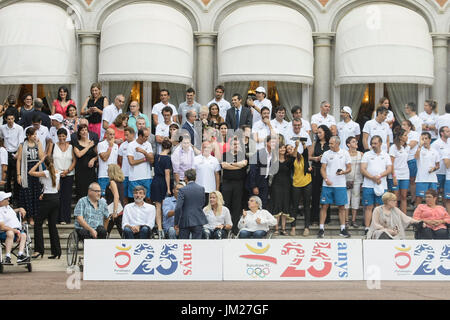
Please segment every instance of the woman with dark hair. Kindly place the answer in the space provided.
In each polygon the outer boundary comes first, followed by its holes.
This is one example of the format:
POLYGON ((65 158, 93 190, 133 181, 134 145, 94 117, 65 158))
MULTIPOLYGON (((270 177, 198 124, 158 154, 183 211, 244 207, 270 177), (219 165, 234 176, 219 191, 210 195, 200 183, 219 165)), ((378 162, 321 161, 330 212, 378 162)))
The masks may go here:
POLYGON ((436 124, 437 119, 439 115, 437 111, 437 109, 438 105, 436 101, 432 100, 425 100, 424 105, 424 111, 419 114, 419 117, 422 119, 423 123, 422 128, 422 132, 429 132, 431 136, 431 143, 433 143, 438 137, 438 130, 436 124))
POLYGON ((417 162, 415 158, 415 154, 417 150, 420 139, 420 134, 414 130, 416 129, 410 120, 403 120, 401 124, 401 128, 406 132, 408 138, 407 143, 409 147, 407 162, 409 170, 410 185, 411 199, 412 204, 416 203, 415 202, 416 196, 416 181, 415 183, 417 172, 417 162))
POLYGON ((59 192, 59 185, 61 172, 54 167, 53 158, 49 156, 47 156, 34 165, 29 172, 30 175, 41 180, 43 187, 43 193, 40 198, 40 210, 37 214, 34 229, 35 244, 34 251, 36 254, 31 257, 34 259, 44 256, 44 243, 42 226, 45 220, 48 219, 48 227, 50 238, 52 256, 49 256, 48 259, 59 259, 61 255, 61 247, 58 232, 56 225, 59 214, 60 201, 59 192), (47 170, 41 171, 37 171, 43 161, 47 170))
POLYGON ((430 189, 425 192, 425 204, 419 204, 415 210, 413 215, 413 219, 422 221, 423 223, 419 225, 418 235, 418 239, 448 239, 448 231, 447 224, 450 224, 450 217, 445 208, 436 204, 438 196, 437 191, 432 189, 430 189))
POLYGON ((231 138, 227 139, 228 127, 228 125, 224 122, 223 122, 219 124, 219 136, 218 143, 221 154, 223 154, 230 151, 230 147, 231 143, 230 144, 231 138))
POLYGON ((119 147, 125 140, 125 132, 124 130, 127 125, 129 116, 125 113, 120 113, 116 118, 114 122, 110 126, 115 132, 115 141, 114 141, 119 147))
POLYGON ((87 195, 89 185, 93 182, 97 182, 97 176, 95 167, 95 163, 98 157, 97 152, 97 147, 94 141, 89 139, 88 125, 84 124, 79 124, 77 133, 78 141, 74 145, 74 152, 76 157, 75 176, 75 181, 77 201, 81 198, 87 195))
MULTIPOLYGON (((171 157, 169 156, 172 147, 172 143, 166 138, 162 142, 162 150, 160 154, 156 154, 154 160, 154 169, 155 175, 152 182, 151 187, 151 199, 155 202, 156 210, 156 223, 158 228, 158 232, 161 233, 162 231, 162 214, 161 209, 162 203, 166 196, 171 196, 171 176, 172 166, 171 157)), ((160 237, 161 240, 164 237, 160 237)))
POLYGON ((23 207, 26 211, 26 215, 31 225, 34 225, 34 216, 38 214, 39 210, 39 198, 41 189, 41 185, 38 178, 32 176, 27 172, 42 159, 43 159, 44 155, 43 149, 41 144, 37 138, 37 132, 35 128, 31 127, 26 130, 26 137, 23 143, 19 145, 17 153, 17 160, 16 164, 17 168, 17 182, 21 187, 19 193, 19 207, 23 207))
POLYGON ((63 119, 63 124, 69 131, 71 135, 75 132, 77 132, 78 122, 77 109, 75 105, 68 105, 66 109, 64 121, 63 119))
POLYGON ((168 137, 170 141, 172 144, 171 153, 173 153, 173 152, 178 145, 182 139, 179 135, 178 132, 178 131, 180 127, 177 123, 171 123, 169 127, 169 135, 168 137))
POLYGON ((106 97, 102 96, 101 85, 98 83, 93 83, 90 90, 91 94, 85 101, 83 105, 81 111, 81 115, 88 116, 89 125, 88 130, 96 133, 100 138, 101 134, 101 126, 103 109, 109 104, 106 97))
POLYGON ((30 113, 34 111, 33 102, 33 98, 32 94, 28 93, 24 95, 24 105, 20 108, 19 112, 19 116, 21 119, 24 118, 27 113, 30 113))
POLYGON ((209 106, 209 112, 207 120, 211 123, 213 123, 217 125, 220 125, 226 121, 220 116, 219 111, 220 113, 218 104, 213 102, 209 106))
POLYGON ((51 107, 51 113, 53 116, 56 112, 60 114, 65 118, 67 114, 66 112, 68 107, 71 105, 76 106, 76 105, 75 101, 70 98, 70 94, 68 88, 64 86, 62 86, 58 88, 58 90, 57 99, 54 100, 51 107))
MULTIPOLYGON (((312 162, 312 198, 311 221, 314 225, 319 222, 320 206, 320 198, 322 189, 323 179, 320 170, 322 165, 321 160, 323 153, 329 150, 329 141, 331 137, 331 132, 329 128, 325 125, 320 125, 317 130, 316 138, 313 144, 313 153, 310 159, 312 162)), ((329 223, 330 219, 330 215, 328 211, 327 217, 325 223, 329 223)))

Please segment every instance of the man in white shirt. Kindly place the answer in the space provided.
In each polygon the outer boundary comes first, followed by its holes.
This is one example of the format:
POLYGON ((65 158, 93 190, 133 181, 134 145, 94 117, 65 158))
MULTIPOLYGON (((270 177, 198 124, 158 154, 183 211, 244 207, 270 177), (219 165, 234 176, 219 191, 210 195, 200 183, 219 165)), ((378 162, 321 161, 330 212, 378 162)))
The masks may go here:
POLYGON ((289 122, 285 120, 284 120, 286 112, 286 111, 285 107, 281 106, 279 106, 276 110, 276 116, 275 118, 271 120, 271 124, 277 134, 281 134, 286 140, 287 133, 289 126, 289 122))
POLYGON ((256 95, 256 100, 250 99, 252 98, 247 99, 247 104, 251 109, 253 120, 252 125, 255 125, 254 124, 262 119, 261 112, 262 107, 266 107, 269 109, 270 113, 269 119, 271 117, 272 109, 272 104, 270 100, 266 98, 266 91, 264 87, 259 87, 255 89, 256 95))
POLYGON ((186 91, 186 101, 180 104, 178 111, 178 122, 182 125, 187 121, 186 116, 187 112, 192 110, 196 111, 196 114, 199 114, 201 105, 197 102, 195 101, 195 97, 196 91, 192 88, 188 88, 186 91))
POLYGON ((202 145, 202 153, 194 158, 194 164, 193 169, 195 169, 197 175, 196 178, 196 183, 201 186, 205 189, 205 206, 209 201, 209 193, 215 190, 218 191, 220 190, 220 175, 221 167, 216 157, 211 155, 212 149, 210 142, 205 141, 202 145))
POLYGON ((129 173, 129 180, 128 193, 132 194, 135 187, 139 185, 144 186, 147 192, 146 197, 147 203, 150 199, 150 188, 152 180, 152 176, 151 165, 154 161, 154 156, 152 147, 148 140, 151 131, 147 128, 138 130, 138 137, 134 142, 129 143, 127 153, 128 161, 130 166, 129 173))
POLYGON ((415 131, 420 134, 422 133, 423 120, 417 115, 417 107, 415 103, 413 102, 408 102, 405 106, 405 112, 411 122, 414 126, 415 127, 415 131))
POLYGON ((438 130, 436 124, 437 118, 438 120, 438 115, 435 111, 437 108, 437 102, 433 100, 425 100, 424 107, 424 111, 423 111, 419 114, 419 118, 423 121, 422 130, 424 132, 428 132, 431 134, 431 138, 433 142, 438 138, 438 130))
POLYGON ((102 115, 102 122, 101 135, 100 140, 102 140, 105 132, 108 128, 115 120, 118 115, 122 113, 122 109, 125 103, 125 97, 121 94, 120 94, 115 97, 114 101, 115 102, 110 105, 104 108, 102 115))
POLYGON ((97 144, 98 160, 99 164, 98 171, 98 183, 101 188, 101 195, 104 196, 106 188, 109 183, 109 179, 107 171, 109 164, 117 164, 118 154, 118 145, 114 143, 115 131, 111 128, 107 128, 105 135, 105 140, 97 144))
POLYGON ((348 151, 340 148, 340 140, 338 136, 332 136, 329 142, 330 149, 324 153, 321 159, 321 174, 323 178, 323 184, 321 196, 320 224, 319 228, 318 237, 323 239, 324 235, 324 224, 326 219, 328 207, 332 204, 337 205, 339 210, 340 230, 340 236, 347 238, 351 236, 345 228, 345 206, 348 202, 345 175, 351 172, 351 159, 348 151))
POLYGON ((178 121, 178 113, 176 107, 172 104, 169 103, 170 95, 169 91, 166 89, 161 89, 160 92, 160 102, 156 104, 152 107, 152 116, 155 127, 156 126, 160 123, 164 122, 164 119, 162 115, 162 109, 167 106, 171 108, 172 108, 173 114, 173 121, 176 122, 178 121))
POLYGON ((359 140, 361 132, 359 124, 352 120, 352 110, 349 106, 344 106, 341 110, 341 118, 344 120, 337 124, 338 135, 339 135, 341 142, 340 148, 349 151, 348 147, 346 143, 347 138, 352 136, 359 140))
POLYGON ((219 114, 225 121, 227 112, 231 107, 231 104, 226 100, 225 100, 223 96, 224 96, 225 89, 222 85, 218 85, 215 89, 215 98, 211 100, 208 104, 208 108, 214 101, 219 107, 219 114))
POLYGON ((122 226, 125 239, 150 239, 151 232, 155 224, 156 212, 155 206, 144 202, 144 199, 146 195, 146 189, 142 186, 136 186, 133 191, 134 202, 126 205, 124 208, 122 222, 122 226))
MULTIPOLYGON (((305 142, 305 145, 311 155, 313 152, 312 147, 312 143, 311 139, 309 135, 303 128, 303 121, 299 118, 294 118, 292 122, 292 129, 287 132, 285 141, 287 145, 291 145, 295 148, 297 139, 298 140, 302 141, 301 142, 305 142)), ((301 154, 303 153, 303 145, 304 144, 300 143, 298 147, 298 153, 301 154)))
POLYGON ((450 212, 450 164, 450 148, 446 148, 445 152, 443 156, 445 166, 446 170, 446 178, 444 190, 446 207, 447 212, 450 212))
POLYGON ((380 136, 376 135, 372 137, 370 142, 371 150, 365 153, 361 161, 361 173, 364 177, 363 184, 363 197, 362 201, 364 206, 366 206, 365 211, 365 235, 368 232, 371 221, 374 204, 381 205, 383 204, 382 200, 382 196, 387 190, 387 181, 386 177, 392 172, 392 162, 390 157, 386 152, 382 150, 382 140, 380 136))
POLYGON ((423 132, 421 135, 421 141, 419 146, 417 149, 415 156, 417 163, 416 190, 416 206, 422 203, 422 198, 425 198, 425 192, 431 189, 437 191, 438 187, 438 181, 436 173, 440 166, 440 157, 438 152, 431 147, 431 136, 429 132, 423 132))
POLYGON ((162 145, 161 145, 164 139, 164 138, 169 137, 169 129, 170 125, 175 122, 172 122, 172 109, 169 107, 164 107, 162 111, 164 121, 158 124, 156 128, 155 135, 157 145, 157 149, 156 153, 159 154, 162 150, 162 145))
POLYGON ((63 124, 63 120, 64 120, 62 115, 57 113, 51 116, 50 117, 52 126, 49 131, 49 136, 51 140, 51 144, 49 144, 49 146, 50 152, 54 143, 55 144, 59 141, 57 133, 59 129, 63 129, 66 131, 67 135, 66 141, 70 142, 71 140, 71 136, 70 132, 63 124))
POLYGON ((32 121, 32 126, 30 126, 24 129, 24 135, 26 134, 26 130, 31 127, 35 127, 37 134, 37 141, 41 142, 42 147, 45 155, 50 155, 51 149, 49 148, 49 144, 51 144, 51 139, 49 133, 49 129, 45 126, 42 125, 42 119, 40 115, 37 114, 33 116, 32 121))
POLYGON ((311 126, 313 134, 317 134, 317 130, 320 125, 325 125, 331 130, 332 134, 337 132, 336 123, 334 116, 330 115, 329 114, 331 107, 330 103, 327 101, 323 101, 321 104, 320 109, 320 113, 314 114, 311 118, 311 126))
POLYGON ((126 127, 124 130, 125 141, 120 145, 118 153, 118 163, 121 167, 122 171, 124 175, 123 188, 125 197, 124 202, 126 205, 128 202, 128 198, 132 198, 134 195, 128 192, 129 178, 129 170, 130 166, 128 160, 128 145, 135 140, 135 130, 131 127, 126 127))
POLYGON ((437 129, 439 130, 441 127, 446 126, 450 128, 450 103, 447 103, 445 106, 445 114, 441 115, 437 118, 436 125, 437 129))
POLYGON ((16 160, 17 156, 16 153, 18 149, 19 145, 24 139, 24 131, 22 127, 15 122, 15 117, 13 113, 5 113, 4 118, 6 120, 6 124, 0 126, 0 135, 4 140, 4 145, 8 153, 8 166, 6 182, 5 189, 6 192, 12 192, 13 196, 13 202, 17 203, 19 191, 19 186, 17 183, 17 175, 16 160))
MULTIPOLYGON (((291 110, 293 118, 294 119, 301 119, 302 127, 303 130, 307 132, 308 135, 312 134, 311 133, 311 124, 306 119, 302 118, 302 108, 299 106, 293 106, 291 110)), ((288 131, 291 131, 292 129, 292 122, 290 122, 288 126, 288 131)))
POLYGON ((388 109, 384 107, 379 107, 376 112, 376 118, 366 122, 363 128, 363 145, 365 152, 370 150, 369 140, 370 142, 374 136, 379 136, 382 140, 382 149, 385 153, 388 151, 390 143, 389 134, 389 125, 385 121, 388 113, 388 109))
POLYGON ((440 159, 440 166, 436 173, 438 181, 438 188, 440 193, 444 191, 444 187, 446 182, 446 167, 444 161, 444 156, 450 147, 448 143, 448 139, 450 136, 450 128, 446 126, 442 126, 439 130, 439 138, 430 145, 439 155, 440 159))
POLYGON ((255 123, 254 123, 252 128, 253 138, 256 143, 256 149, 258 150, 265 147, 265 143, 266 137, 270 135, 277 135, 272 125, 270 118, 270 110, 266 107, 261 108, 262 119, 255 123))

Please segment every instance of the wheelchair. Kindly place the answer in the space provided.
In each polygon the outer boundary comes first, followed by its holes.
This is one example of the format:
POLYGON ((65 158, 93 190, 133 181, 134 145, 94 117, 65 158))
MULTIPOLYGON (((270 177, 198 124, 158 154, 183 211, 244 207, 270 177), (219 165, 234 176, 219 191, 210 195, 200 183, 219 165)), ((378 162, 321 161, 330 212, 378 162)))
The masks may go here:
MULTIPOLYGON (((17 265, 25 266, 28 271, 28 272, 32 272, 32 267, 31 258, 32 252, 31 245, 32 243, 29 231, 29 226, 27 223, 23 223, 20 213, 17 213, 17 214, 19 221, 22 225, 22 230, 25 232, 26 236, 26 242, 24 250, 24 254, 29 258, 27 260, 20 263, 17 263, 17 265)), ((4 269, 3 254, 3 249, 5 248, 6 249, 5 241, 1 240, 0 253, 0 273, 3 273, 4 269)), ((19 254, 15 252, 19 249, 19 243, 16 244, 13 244, 12 251, 11 249, 11 254, 17 258, 19 254)))
POLYGON ((67 240, 67 247, 66 251, 67 263, 68 267, 71 267, 77 265, 81 273, 83 270, 83 255, 79 255, 79 252, 83 252, 84 248, 84 242, 79 235, 76 229, 75 230, 71 232, 67 240))
MULTIPOLYGON (((418 223, 412 224, 413 228, 414 235, 414 239, 418 240, 422 239, 424 239, 420 237, 421 232, 423 228, 423 225, 422 227, 423 222, 421 221, 418 223)), ((446 222, 447 230, 447 239, 450 239, 450 224, 447 224, 446 222)))
MULTIPOLYGON (((274 230, 270 229, 269 229, 266 234, 264 238, 261 239, 272 239, 272 238, 274 234, 274 230)), ((228 239, 239 239, 240 229, 237 235, 235 235, 231 230, 228 234, 228 239)))

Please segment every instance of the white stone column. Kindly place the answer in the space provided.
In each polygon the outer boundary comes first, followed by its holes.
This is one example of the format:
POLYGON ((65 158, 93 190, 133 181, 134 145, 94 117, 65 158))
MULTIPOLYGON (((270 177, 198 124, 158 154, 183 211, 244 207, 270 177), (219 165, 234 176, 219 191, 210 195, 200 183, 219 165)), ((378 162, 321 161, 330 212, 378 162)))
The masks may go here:
POLYGON ((332 47, 331 42, 334 36, 334 33, 313 33, 314 43, 314 74, 313 97, 312 115, 320 111, 320 102, 326 100, 331 102, 331 72, 333 72, 331 69, 331 49, 332 47))
POLYGON ((81 90, 80 95, 81 99, 80 106, 84 101, 90 94, 90 87, 92 83, 97 82, 98 76, 98 57, 99 53, 98 50, 99 44, 100 32, 94 31, 79 31, 78 35, 80 39, 81 55, 81 65, 80 69, 81 79, 81 90))
POLYGON ((197 52, 196 75, 196 101, 203 105, 209 102, 214 95, 214 57, 217 33, 194 32, 194 34, 196 41, 197 52))
POLYGON ((448 44, 449 36, 446 34, 432 34, 433 43, 434 61, 434 73, 435 79, 433 84, 431 88, 431 98, 438 102, 438 111, 440 114, 445 112, 444 108, 448 98, 447 94, 448 86, 447 88, 448 78, 448 56, 447 58, 448 50, 448 44))

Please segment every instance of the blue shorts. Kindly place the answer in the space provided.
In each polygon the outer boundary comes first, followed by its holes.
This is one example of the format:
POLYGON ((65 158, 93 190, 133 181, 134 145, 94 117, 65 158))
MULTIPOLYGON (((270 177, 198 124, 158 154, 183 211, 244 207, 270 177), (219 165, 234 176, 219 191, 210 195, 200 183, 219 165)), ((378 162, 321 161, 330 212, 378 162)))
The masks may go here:
POLYGON ((347 191, 346 187, 333 187, 323 186, 322 189, 320 204, 333 204, 338 206, 342 206, 347 204, 348 202, 347 195, 347 191))
POLYGON ((398 185, 396 186, 393 185, 393 179, 387 179, 388 186, 388 190, 390 191, 407 190, 409 189, 409 184, 410 186, 409 180, 398 180, 398 185))
POLYGON ((150 189, 152 181, 152 179, 142 179, 144 180, 129 181, 128 184, 128 193, 130 196, 130 198, 133 198, 133 191, 136 186, 142 186, 146 188, 147 192, 146 197, 149 198, 150 198, 150 189))
POLYGON ((436 183, 418 182, 416 182, 416 196, 424 198, 425 196, 425 192, 429 190, 430 189, 436 190, 436 192, 438 188, 438 184, 436 183))
MULTIPOLYGON (((6 241, 7 235, 6 237, 6 232, 0 231, 0 241, 6 241)), ((17 242, 18 238, 18 237, 15 233, 13 242, 17 242)), ((18 229, 16 230, 19 230, 21 234, 25 233, 25 231, 18 229)))
POLYGON ((101 189, 101 195, 104 196, 105 196, 106 188, 109 184, 110 181, 109 178, 98 178, 98 184, 100 185, 101 189))
POLYGON ((444 174, 437 174, 438 182, 438 189, 444 189, 446 182, 446 175, 444 174))
POLYGON ((410 174, 410 178, 412 178, 416 177, 417 173, 417 163, 416 159, 414 159, 407 161, 407 162, 410 174))
POLYGON ((450 180, 446 180, 445 185, 444 191, 445 195, 445 199, 450 199, 450 180))
MULTIPOLYGON (((362 202, 364 206, 371 206, 375 204, 380 205, 384 204, 383 203, 382 200, 382 196, 376 196, 374 190, 374 188, 363 188, 362 197, 362 202)), ((387 191, 386 189, 385 192, 387 191)))
POLYGON ((133 194, 129 195, 128 191, 129 179, 128 177, 125 177, 123 182, 122 182, 123 184, 124 196, 128 198, 133 198, 133 194))

